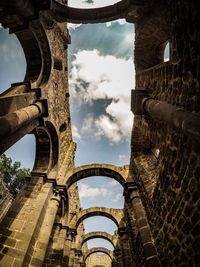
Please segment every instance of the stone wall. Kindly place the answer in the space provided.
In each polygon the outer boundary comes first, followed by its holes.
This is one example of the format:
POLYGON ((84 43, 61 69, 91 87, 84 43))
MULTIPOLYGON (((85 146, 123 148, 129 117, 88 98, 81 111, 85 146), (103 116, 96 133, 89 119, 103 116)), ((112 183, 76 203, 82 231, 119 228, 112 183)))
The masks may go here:
POLYGON ((86 261, 86 266, 89 267, 111 267, 111 260, 108 255, 93 253, 95 254, 90 255, 90 256, 86 261))
MULTIPOLYGON (((144 155, 144 150, 132 152, 132 160, 131 164, 138 166, 137 175, 137 180, 140 190, 157 249, 163 266, 198 266, 200 260, 199 247, 200 241, 199 220, 200 216, 199 209, 199 200, 198 193, 200 169, 199 170, 200 158, 199 152, 200 144, 184 135, 181 131, 174 129, 165 123, 153 119, 148 115, 144 115, 135 117, 133 132, 139 129, 141 136, 144 136, 144 141, 149 140, 150 145, 144 155), (151 170, 152 160, 149 161, 149 156, 155 148, 161 150, 156 162, 155 168, 151 170), (141 169, 141 164, 143 169, 146 167, 146 173, 153 184, 154 189, 152 194, 152 186, 149 187, 144 178, 144 170, 141 169)), ((150 97, 166 102, 191 112, 199 112, 200 108, 199 67, 199 62, 200 58, 199 51, 200 42, 199 29, 199 19, 200 11, 196 1, 159 1, 154 1, 153 10, 136 26, 136 41, 135 54, 137 87, 148 90, 150 97), (170 61, 163 63, 163 45, 168 39, 170 42, 170 61), (152 49, 151 53, 145 50, 149 44, 153 44, 148 48, 152 49), (142 51, 144 51, 143 59, 141 56, 142 51)))
MULTIPOLYGON (((199 118, 200 104, 199 72, 200 55, 199 51, 200 43, 200 8, 197 0, 155 0, 138 2, 125 0, 110 7, 101 9, 101 12, 77 10, 61 6, 57 2, 67 4, 65 0, 50 1, 8 0, 1 3, 0 14, 0 22, 18 37, 24 50, 27 62, 26 80, 19 84, 12 85, 10 89, 3 93, 0 100, 5 108, 1 113, 1 131, 6 121, 8 128, 0 143, 0 152, 4 151, 29 132, 34 133, 36 138, 36 158, 34 168, 23 189, 17 196, 13 204, 1 222, 0 233, 0 264, 7 267, 20 266, 64 266, 74 267, 84 265, 84 257, 88 252, 86 244, 80 251, 80 239, 84 232, 83 224, 77 225, 76 218, 83 212, 86 217, 90 215, 90 209, 81 211, 76 182, 81 178, 87 177, 102 172, 119 181, 124 187, 125 203, 124 216, 119 225, 118 232, 119 240, 114 251, 115 265, 119 267, 137 266, 160 266, 160 261, 162 266, 199 266, 200 258, 199 200, 200 142, 183 133, 184 125, 173 127, 168 123, 155 119, 144 107, 146 102, 141 103, 136 101, 135 105, 144 111, 135 115, 131 144, 131 157, 130 166, 106 168, 106 165, 84 166, 79 169, 74 169, 74 154, 76 147, 72 140, 69 105, 68 74, 66 51, 69 38, 65 21, 72 20, 85 23, 91 22, 107 21, 124 16, 128 21, 136 22, 135 56, 136 74, 136 86, 139 91, 143 90, 151 98, 189 112, 199 118), (170 46, 170 60, 164 63, 164 47, 169 40, 170 46), (13 120, 16 116, 19 120, 13 120), (7 107, 5 103, 10 103, 7 107)), ((106 256, 95 254, 88 259, 90 266, 110 266, 111 264, 106 256)), ((119 220, 119 209, 112 216, 113 222, 119 220)), ((199 124, 195 124, 194 134, 199 135, 199 124)), ((166 115, 170 111, 166 109, 162 114, 166 115)))

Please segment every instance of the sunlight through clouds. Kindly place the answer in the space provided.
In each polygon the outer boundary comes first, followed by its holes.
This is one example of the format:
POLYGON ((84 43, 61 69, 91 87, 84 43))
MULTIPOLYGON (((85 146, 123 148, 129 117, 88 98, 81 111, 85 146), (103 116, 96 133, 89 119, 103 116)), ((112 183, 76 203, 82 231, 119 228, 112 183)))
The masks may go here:
POLYGON ((132 59, 126 60, 122 58, 117 58, 113 56, 101 56, 97 50, 89 51, 84 50, 78 52, 75 59, 72 64, 70 84, 72 98, 76 101, 79 106, 86 104, 91 105, 95 100, 102 99, 111 99, 111 103, 105 107, 104 113, 96 117, 95 117, 90 114, 85 118, 81 131, 84 134, 88 134, 92 133, 96 137, 104 136, 110 140, 110 142, 116 143, 124 140, 130 137, 133 118, 130 109, 130 93, 134 83, 133 78, 133 64, 132 59))

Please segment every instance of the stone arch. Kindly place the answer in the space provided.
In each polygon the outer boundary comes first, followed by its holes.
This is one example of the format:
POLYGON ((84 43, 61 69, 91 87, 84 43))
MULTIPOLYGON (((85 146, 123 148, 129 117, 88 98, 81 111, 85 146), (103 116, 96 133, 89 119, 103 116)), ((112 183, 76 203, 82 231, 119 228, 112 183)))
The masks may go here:
POLYGON ((128 165, 122 166, 124 167, 118 167, 114 165, 108 164, 89 164, 91 165, 86 165, 74 168, 69 169, 67 174, 66 183, 67 187, 69 187, 74 183, 84 178, 92 176, 106 176, 108 177, 113 178, 117 181, 118 181, 123 187, 127 179, 128 173, 128 165))
POLYGON ((81 24, 88 23, 101 23, 110 21, 122 18, 125 18, 129 10, 130 5, 131 5, 130 1, 126 0, 122 0, 113 5, 106 6, 106 7, 87 9, 71 8, 73 7, 66 6, 54 0, 53 2, 52 0, 52 9, 56 18, 57 21, 62 22, 67 21, 65 22, 76 23, 83 23, 81 24))
POLYGON ((38 172, 51 173, 52 178, 57 172, 57 168, 59 153, 59 144, 57 132, 52 123, 47 121, 46 124, 45 122, 46 127, 37 127, 34 133, 36 138, 36 154, 35 163, 33 168, 33 172, 38 172))
POLYGON ((74 229, 78 229, 77 228, 82 221, 88 218, 95 216, 102 216, 106 217, 110 219, 119 227, 121 222, 123 218, 123 210, 121 209, 116 209, 101 207, 93 207, 91 208, 85 209, 80 211, 73 217, 71 222, 70 223, 70 228, 74 229))
POLYGON ((110 242, 113 246, 115 249, 117 242, 117 237, 116 235, 112 235, 106 232, 98 231, 96 232, 90 232, 84 235, 80 245, 82 247, 84 243, 92 239, 99 238, 105 239, 106 240, 110 242))
POLYGON ((87 260, 87 259, 91 254, 100 252, 105 254, 109 256, 111 260, 111 262, 114 258, 114 256, 112 251, 107 249, 103 247, 94 247, 96 248, 89 249, 86 253, 84 257, 85 261, 87 260))
POLYGON ((15 34, 19 40, 23 49, 25 55, 27 66, 24 81, 30 81, 36 87, 37 87, 47 82, 50 76, 52 60, 51 59, 51 54, 48 40, 44 29, 41 23, 38 21, 30 23, 30 27, 20 31, 15 32, 15 34))

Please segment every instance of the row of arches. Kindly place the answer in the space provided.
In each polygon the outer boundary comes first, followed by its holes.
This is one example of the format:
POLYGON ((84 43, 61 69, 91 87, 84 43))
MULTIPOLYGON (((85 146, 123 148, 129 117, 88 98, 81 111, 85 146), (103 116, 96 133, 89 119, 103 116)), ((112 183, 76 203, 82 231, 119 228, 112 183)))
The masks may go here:
MULTIPOLYGON (((52 57, 49 45, 45 31, 48 26, 43 23, 35 22, 31 22, 29 27, 23 31, 15 32, 24 50, 27 66, 25 80, 30 80, 31 88, 34 87, 45 86, 51 75, 51 71, 53 67, 58 69, 62 68, 62 66, 57 59, 52 57)), ((57 176, 59 157, 59 132, 50 121, 45 120, 44 125, 43 126, 39 126, 33 131, 36 139, 36 150, 35 163, 33 169, 33 173, 45 173, 49 178, 57 176)), ((106 176, 115 180, 123 187, 126 182, 128 166, 121 168, 111 165, 101 164, 93 164, 91 165, 83 166, 70 170, 64 182, 68 189, 75 183, 87 177, 96 176, 106 176)), ((103 216, 110 219, 115 223, 117 228, 119 227, 123 216, 122 212, 119 210, 114 211, 113 209, 108 210, 99 207, 80 211, 80 214, 77 214, 77 218, 73 218, 70 227, 77 229, 79 224, 91 216, 103 216), (117 219, 117 214, 120 215, 117 219)), ((129 5, 129 1, 124 1, 124 0, 111 7, 113 8, 107 7, 99 12, 98 10, 90 12, 90 15, 85 16, 85 10, 79 19, 84 20, 88 18, 91 23, 94 17, 93 12, 95 15, 95 21, 100 18, 101 22, 112 20, 116 18, 123 17, 125 11, 129 5), (96 18, 96 14, 103 14, 103 17, 96 18)), ((113 253, 107 249, 99 247, 99 248, 89 250, 85 256, 85 260, 92 254, 98 252, 102 252, 109 256, 112 261, 113 257, 113 253)), ((77 11, 72 8, 68 8, 69 20, 74 21, 77 11)), ((94 238, 108 237, 103 239, 110 241, 112 238, 105 234, 103 235, 96 235, 92 234, 87 240, 90 240, 94 238)), ((56 14, 60 13, 57 7, 56 14)), ((62 130, 63 126, 58 128, 62 130)), ((24 93, 24 90, 19 92, 24 93)))

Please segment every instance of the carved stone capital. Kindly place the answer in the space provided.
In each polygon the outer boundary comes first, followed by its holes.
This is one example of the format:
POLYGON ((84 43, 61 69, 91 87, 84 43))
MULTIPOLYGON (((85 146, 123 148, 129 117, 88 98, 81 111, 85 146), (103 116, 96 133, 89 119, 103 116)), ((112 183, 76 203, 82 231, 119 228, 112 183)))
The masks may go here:
POLYGON ((74 237, 78 234, 77 233, 76 229, 72 228, 69 228, 68 231, 68 235, 72 235, 70 236, 74 237))
POLYGON ((127 234, 127 228, 125 227, 119 227, 117 232, 119 236, 122 236, 127 234))
POLYGON ((132 192, 134 192, 138 191, 137 184, 134 182, 127 182, 126 184, 125 182, 124 189, 123 195, 126 197, 129 197, 132 192))
POLYGON ((121 250, 119 248, 115 248, 117 249, 113 249, 115 250, 113 251, 115 256, 121 256, 121 250))
POLYGON ((76 248, 75 254, 76 256, 81 257, 83 255, 82 250, 77 250, 76 248))
POLYGON ((131 91, 131 111, 132 111, 134 115, 144 115, 145 113, 145 111, 143 107, 143 102, 144 104, 145 99, 149 98, 148 91, 143 89, 136 89, 131 91))

